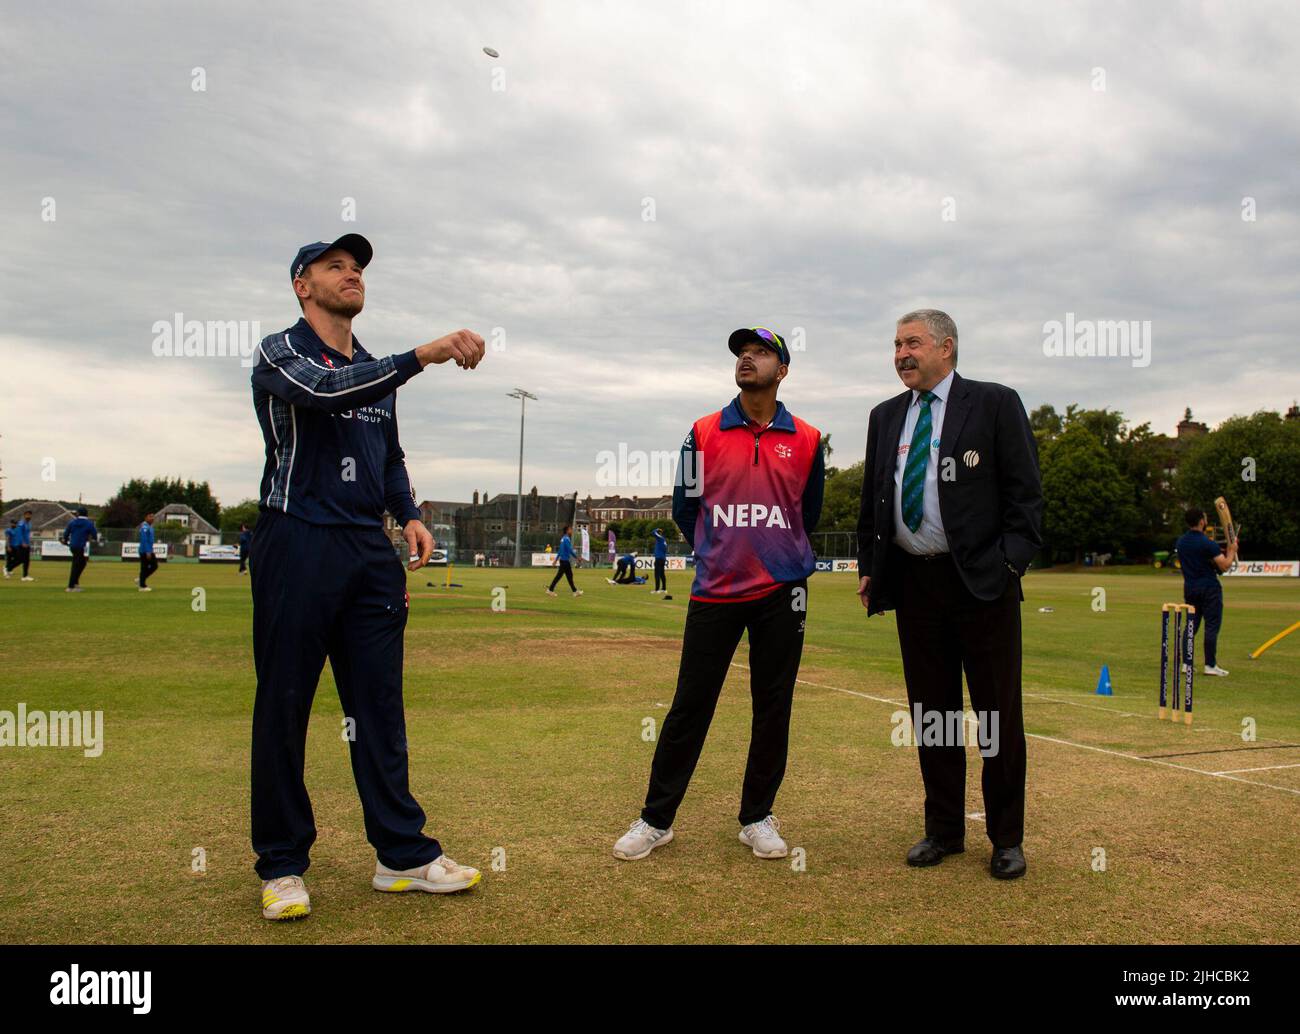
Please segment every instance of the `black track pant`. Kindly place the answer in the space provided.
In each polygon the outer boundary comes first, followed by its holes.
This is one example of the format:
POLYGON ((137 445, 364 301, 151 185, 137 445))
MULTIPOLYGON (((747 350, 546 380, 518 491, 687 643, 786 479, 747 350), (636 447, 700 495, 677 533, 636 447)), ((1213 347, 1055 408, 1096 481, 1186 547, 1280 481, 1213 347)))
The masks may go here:
POLYGON ((138 580, 141 588, 146 587, 147 580, 158 568, 159 563, 154 554, 142 554, 140 557, 140 571, 138 580))
MULTIPOLYGON (((406 730, 402 694, 403 636, 407 617, 406 572, 381 528, 315 526, 283 513, 263 513, 251 549, 250 574, 253 603, 253 647, 257 681, 252 730, 251 786, 252 847, 258 856, 255 869, 263 880, 305 873, 317 830, 304 779, 304 758, 309 716, 320 673, 328 655, 345 717, 353 722, 348 745, 354 778, 361 801, 367 837, 383 865, 396 870, 420 867, 443 853, 437 841, 424 835, 425 814, 409 790, 406 730)), ((331 739, 340 735, 340 725, 325 730, 331 739)))
MULTIPOLYGON (((975 598, 966 587, 950 555, 934 559, 910 558, 900 550, 897 554, 901 572, 896 622, 910 707, 920 704, 924 713, 934 711, 946 715, 963 711, 962 676, 964 670, 972 708, 988 716, 988 732, 992 731, 992 715, 997 715, 997 752, 982 760, 982 783, 986 831, 994 847, 1016 847, 1023 839, 1026 768, 1021 689, 1021 627, 1018 579, 1011 575, 1000 598, 989 602, 975 598)), ((921 726, 914 729, 925 792, 925 834, 956 842, 964 839, 967 747, 949 742, 927 744, 921 726)), ((962 725, 962 738, 970 743, 972 727, 962 725)))
POLYGON ((714 604, 693 599, 688 605, 677 690, 658 737, 642 819, 658 829, 670 828, 696 766, 741 633, 748 631, 750 648, 750 680, 753 711, 751 738, 738 818, 742 826, 761 820, 770 814, 786 769, 789 727, 794 689, 802 652, 807 595, 806 581, 788 583, 756 601, 714 604))
POLYGON ((1223 608, 1223 595, 1221 586, 1216 584, 1210 588, 1184 589, 1184 601, 1195 606, 1196 611, 1192 619, 1194 628, 1199 632, 1202 626, 1204 627, 1203 647, 1206 666, 1217 667, 1217 639, 1222 624, 1223 608))
POLYGON ((79 549, 76 548, 72 549, 72 557, 68 588, 74 588, 78 586, 80 577, 88 563, 84 547, 79 549))
POLYGON ((665 570, 666 570, 666 560, 662 559, 656 558, 654 562, 654 573, 655 583, 654 588, 657 590, 661 589, 666 590, 667 586, 665 570))
POLYGON ((569 586, 572 591, 576 591, 576 586, 573 579, 571 563, 563 559, 558 562, 558 569, 549 587, 552 592, 562 576, 567 578, 569 586))

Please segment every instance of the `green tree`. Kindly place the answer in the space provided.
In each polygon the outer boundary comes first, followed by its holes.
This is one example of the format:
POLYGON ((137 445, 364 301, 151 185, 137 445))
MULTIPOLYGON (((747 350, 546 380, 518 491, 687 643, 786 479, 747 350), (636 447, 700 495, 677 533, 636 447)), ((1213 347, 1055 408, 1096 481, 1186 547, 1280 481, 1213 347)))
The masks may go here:
POLYGON ((1183 505, 1205 509, 1212 525, 1217 523, 1212 500, 1221 495, 1228 501, 1235 521, 1244 528, 1242 539, 1243 555, 1263 559, 1294 559, 1300 554, 1300 421, 1283 419, 1277 412, 1260 411, 1252 415, 1231 417, 1210 433, 1193 440, 1179 462, 1174 484, 1183 505))
POLYGON ((1043 443, 1040 454, 1044 501, 1044 541, 1051 552, 1069 552, 1077 564, 1084 550, 1113 551, 1123 530, 1123 511, 1128 492, 1123 476, 1103 444, 1084 422, 1077 422, 1043 443))
POLYGON ((861 461, 827 476, 824 490, 822 514, 817 528, 817 532, 852 532, 856 530, 860 506, 865 464, 861 461))
POLYGON ((101 526, 114 528, 131 527, 139 523, 146 513, 154 512, 171 503, 181 503, 192 507, 197 513, 214 526, 220 526, 220 505, 213 496, 208 482, 183 481, 179 478, 154 478, 147 482, 140 478, 134 478, 122 485, 106 505, 100 519, 101 526))
POLYGON ((224 536, 238 534, 241 524, 246 524, 250 529, 255 527, 259 515, 258 500, 254 499, 247 499, 232 507, 222 508, 220 518, 220 529, 224 536))

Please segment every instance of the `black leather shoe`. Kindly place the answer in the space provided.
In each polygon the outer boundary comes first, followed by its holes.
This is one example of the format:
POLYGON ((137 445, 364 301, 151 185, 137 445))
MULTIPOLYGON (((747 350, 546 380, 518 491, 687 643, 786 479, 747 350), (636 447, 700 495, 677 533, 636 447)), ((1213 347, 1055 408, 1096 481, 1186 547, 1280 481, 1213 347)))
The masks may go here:
POLYGON ((1024 855, 1021 846, 1003 848, 995 848, 992 854, 990 865, 991 874, 998 879, 1012 879, 1020 877, 1025 874, 1027 867, 1024 855))
POLYGON ((915 867, 925 867, 939 864, 946 855, 964 853, 964 844, 959 841, 946 841, 927 836, 915 844, 908 852, 906 859, 907 865, 915 867))

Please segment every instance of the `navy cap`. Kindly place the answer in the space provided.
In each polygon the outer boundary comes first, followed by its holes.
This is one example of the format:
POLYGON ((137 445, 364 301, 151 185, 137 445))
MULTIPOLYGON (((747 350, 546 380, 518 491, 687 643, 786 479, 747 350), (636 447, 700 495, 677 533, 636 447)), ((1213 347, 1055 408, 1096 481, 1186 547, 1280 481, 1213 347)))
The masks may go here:
POLYGON ((349 252, 358 262, 363 269, 367 266, 373 255, 373 248, 366 238, 358 234, 350 233, 342 236, 331 243, 317 242, 305 245, 299 249, 290 268, 292 280, 302 275, 306 267, 329 250, 340 248, 349 252))
POLYGON ((728 341, 728 346, 731 352, 738 355, 742 346, 750 342, 756 342, 773 351, 777 354, 782 364, 789 365, 790 361, 790 353, 782 337, 766 328, 755 327, 738 329, 731 334, 728 341))

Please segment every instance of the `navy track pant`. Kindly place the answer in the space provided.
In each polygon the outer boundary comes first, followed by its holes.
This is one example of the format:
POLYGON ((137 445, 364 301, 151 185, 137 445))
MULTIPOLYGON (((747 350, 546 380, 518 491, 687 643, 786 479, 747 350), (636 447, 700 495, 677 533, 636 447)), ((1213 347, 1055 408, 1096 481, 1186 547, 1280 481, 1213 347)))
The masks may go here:
POLYGON ((380 528, 314 526, 284 513, 263 513, 249 554, 257 692, 253 718, 251 768, 251 826, 257 873, 263 880, 305 873, 317 831, 303 776, 308 721, 316 687, 327 656, 330 661, 345 716, 355 720, 355 734, 349 745, 353 773, 362 805, 367 836, 384 866, 398 870, 422 866, 443 853, 437 841, 421 833, 427 817, 409 791, 407 749, 402 690, 403 637, 407 616, 406 571, 380 528))

